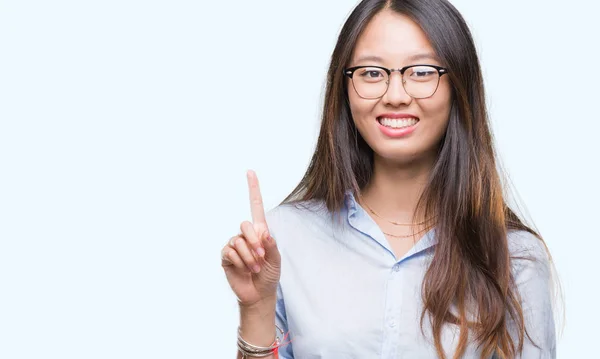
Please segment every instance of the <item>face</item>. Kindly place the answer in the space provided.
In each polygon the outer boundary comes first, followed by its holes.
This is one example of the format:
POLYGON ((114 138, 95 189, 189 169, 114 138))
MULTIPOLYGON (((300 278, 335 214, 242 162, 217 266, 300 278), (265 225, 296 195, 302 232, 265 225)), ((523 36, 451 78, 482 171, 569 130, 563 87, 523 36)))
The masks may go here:
MULTIPOLYGON (((387 91, 382 97, 375 99, 365 99, 358 95, 350 78, 346 77, 350 108, 355 125, 362 136, 378 157, 397 162, 411 162, 422 159, 435 157, 438 145, 447 127, 451 103, 451 88, 447 75, 440 76, 438 88, 433 95, 427 98, 415 99, 406 92, 399 72, 392 72, 389 78, 389 85, 387 91), (416 122, 408 120, 391 121, 383 118, 393 118, 403 114, 416 118, 416 122)), ((406 16, 385 9, 372 19, 359 38, 348 67, 369 65, 396 69, 415 64, 425 64, 443 66, 435 57, 434 51, 425 34, 416 23, 406 16), (415 57, 428 54, 434 57, 415 57)), ((360 76, 359 70, 352 76, 360 76)), ((405 72, 405 78, 410 73, 405 72)))

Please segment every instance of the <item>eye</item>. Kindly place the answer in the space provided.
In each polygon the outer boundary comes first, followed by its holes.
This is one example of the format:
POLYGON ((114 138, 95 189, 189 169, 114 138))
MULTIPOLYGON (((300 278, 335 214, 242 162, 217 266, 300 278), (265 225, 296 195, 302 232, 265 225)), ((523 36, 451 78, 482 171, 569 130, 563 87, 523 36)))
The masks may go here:
POLYGON ((420 66, 414 67, 409 69, 406 74, 410 80, 417 81, 427 81, 437 79, 438 73, 436 69, 432 67, 428 66, 420 66))
POLYGON ((378 82, 386 79, 387 77, 387 73, 381 69, 377 68, 369 67, 365 67, 367 68, 362 68, 358 70, 358 74, 361 80, 365 81, 366 82, 378 82))
POLYGON ((371 70, 363 73, 362 76, 363 76, 374 78, 382 76, 380 75, 382 74, 378 71, 371 70))
POLYGON ((437 72, 430 69, 419 68, 415 68, 412 72, 412 74, 410 75, 417 77, 422 77, 429 76, 437 72))
POLYGON ((435 73, 432 71, 415 71, 413 74, 414 76, 421 77, 429 76, 435 73))

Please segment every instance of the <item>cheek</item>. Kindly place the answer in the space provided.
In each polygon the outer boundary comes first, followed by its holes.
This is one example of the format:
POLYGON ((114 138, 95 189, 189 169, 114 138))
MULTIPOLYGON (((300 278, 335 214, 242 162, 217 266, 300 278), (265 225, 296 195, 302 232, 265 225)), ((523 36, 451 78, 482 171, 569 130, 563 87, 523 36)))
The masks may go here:
POLYGON ((441 125, 446 125, 449 119, 450 110, 451 106, 451 98, 450 93, 447 89, 443 91, 440 91, 439 96, 437 96, 430 101, 421 104, 421 108, 426 118, 431 119, 435 123, 441 125))
POLYGON ((348 89, 348 96, 350 108, 352 116, 355 121, 361 121, 365 116, 367 114, 371 111, 372 107, 368 102, 361 98, 357 95, 353 88, 348 89))
POLYGON ((448 122, 449 116, 450 105, 449 101, 445 101, 437 103, 431 105, 433 106, 427 109, 427 117, 432 119, 437 123, 444 124, 448 122))

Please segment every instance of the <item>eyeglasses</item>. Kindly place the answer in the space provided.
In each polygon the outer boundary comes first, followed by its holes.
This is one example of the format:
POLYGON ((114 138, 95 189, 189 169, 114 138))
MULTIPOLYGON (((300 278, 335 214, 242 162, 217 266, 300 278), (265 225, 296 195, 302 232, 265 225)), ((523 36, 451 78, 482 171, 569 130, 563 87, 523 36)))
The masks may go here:
POLYGON ((404 89, 412 98, 419 99, 431 97, 436 91, 438 87, 440 77, 448 72, 446 68, 434 65, 419 65, 411 65, 398 69, 390 69, 379 66, 358 66, 345 69, 344 74, 350 78, 354 88, 359 96, 366 99, 376 99, 381 97, 387 92, 389 85, 391 73, 395 71, 401 73, 402 82, 404 89))

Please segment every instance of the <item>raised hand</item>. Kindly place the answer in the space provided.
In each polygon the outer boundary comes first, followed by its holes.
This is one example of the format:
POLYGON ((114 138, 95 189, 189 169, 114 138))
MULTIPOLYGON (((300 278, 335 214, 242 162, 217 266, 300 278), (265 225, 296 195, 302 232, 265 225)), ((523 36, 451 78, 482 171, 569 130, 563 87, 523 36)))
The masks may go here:
POLYGON ((240 227, 241 233, 231 238, 221 251, 223 268, 230 286, 236 295, 240 304, 244 306, 251 306, 259 303, 264 300, 275 298, 281 270, 281 258, 275 241, 270 235, 266 220, 262 198, 257 177, 254 171, 248 171, 247 175, 252 218, 252 222, 246 221, 242 222, 240 227))

